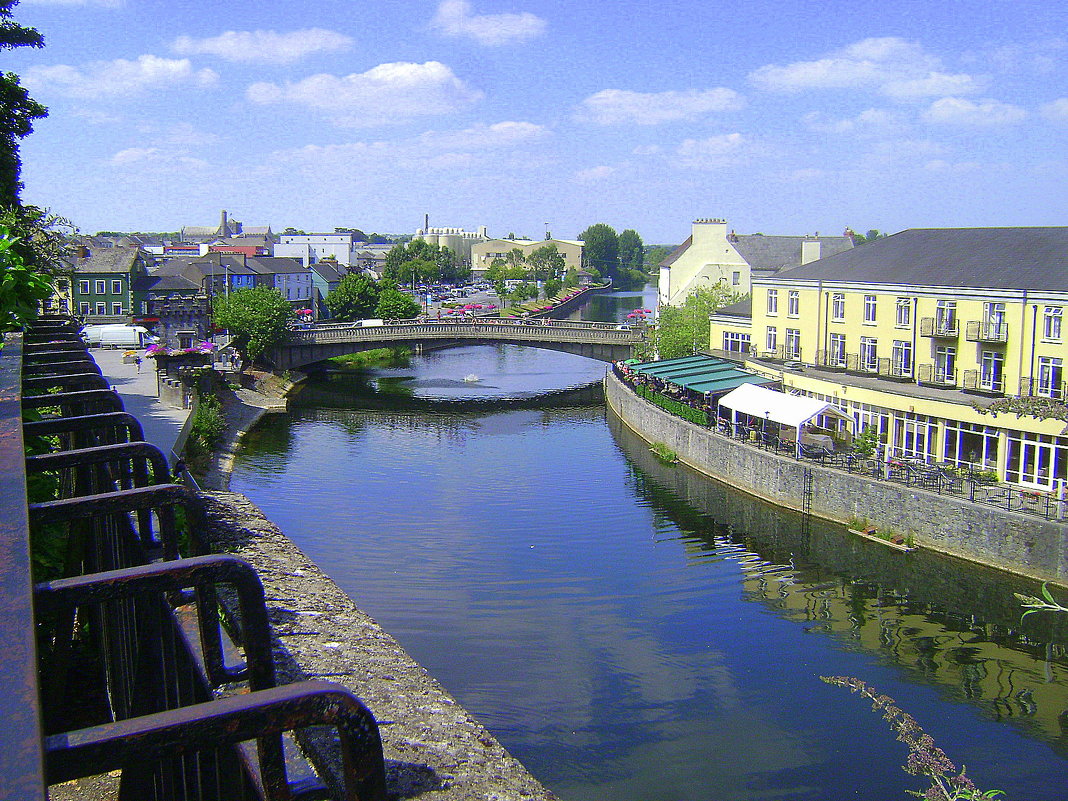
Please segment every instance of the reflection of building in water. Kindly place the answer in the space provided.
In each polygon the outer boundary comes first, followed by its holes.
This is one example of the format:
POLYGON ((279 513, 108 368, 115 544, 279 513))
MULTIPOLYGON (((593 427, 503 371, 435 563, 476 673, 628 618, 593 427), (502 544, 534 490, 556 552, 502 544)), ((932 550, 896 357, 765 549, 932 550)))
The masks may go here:
POLYGON ((802 571, 769 562, 728 539, 717 537, 713 549, 702 548, 702 558, 736 559, 747 578, 742 582, 747 598, 765 603, 786 619, 809 625, 806 630, 831 635, 846 647, 888 655, 898 664, 922 674, 925 680, 953 688, 960 697, 979 706, 994 719, 1029 719, 1046 739, 1059 740, 1063 737, 1062 719, 1068 707, 1068 653, 1063 645, 1034 646, 1022 638, 976 622, 960 621, 960 627, 953 627, 953 617, 913 611, 907 599, 899 593, 875 590, 875 596, 864 596, 865 585, 854 584, 842 577, 827 581, 807 581, 802 571))

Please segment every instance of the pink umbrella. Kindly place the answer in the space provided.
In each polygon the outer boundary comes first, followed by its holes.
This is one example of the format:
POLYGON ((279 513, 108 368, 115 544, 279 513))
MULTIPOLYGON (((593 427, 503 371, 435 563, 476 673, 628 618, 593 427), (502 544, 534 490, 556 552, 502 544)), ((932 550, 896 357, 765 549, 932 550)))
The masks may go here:
POLYGON ((464 311, 465 310, 471 310, 475 309, 479 307, 474 304, 467 304, 462 307, 464 311))
POLYGON ((496 304, 489 304, 484 307, 485 308, 489 309, 493 309, 497 308, 496 304))

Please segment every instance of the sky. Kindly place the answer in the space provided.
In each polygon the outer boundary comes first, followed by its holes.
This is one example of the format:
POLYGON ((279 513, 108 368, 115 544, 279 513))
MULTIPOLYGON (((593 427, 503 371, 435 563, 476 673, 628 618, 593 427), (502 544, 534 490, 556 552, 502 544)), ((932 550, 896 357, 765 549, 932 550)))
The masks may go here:
POLYGON ((614 0, 272 0, 21 0, 13 18, 42 32, 46 48, 2 51, 0 69, 16 72, 50 113, 22 143, 24 200, 67 217, 83 231, 174 231, 185 225, 215 225, 223 208, 246 225, 323 232, 340 226, 400 235, 423 227, 488 228, 489 235, 574 238, 594 222, 637 231, 647 244, 679 244, 696 218, 720 217, 739 233, 840 235, 844 229, 895 231, 916 227, 1064 225, 1068 220, 1068 9, 1062 0, 927 0, 791 2, 787 0, 614 0))

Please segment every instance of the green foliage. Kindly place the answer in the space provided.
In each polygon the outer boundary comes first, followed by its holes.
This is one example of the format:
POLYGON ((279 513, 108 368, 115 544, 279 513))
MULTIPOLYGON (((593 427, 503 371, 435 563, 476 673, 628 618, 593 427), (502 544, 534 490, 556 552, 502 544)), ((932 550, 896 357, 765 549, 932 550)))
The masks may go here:
POLYGON ((1052 398, 1036 396, 1019 396, 999 399, 985 406, 975 403, 971 405, 981 414, 990 414, 994 416, 1002 412, 1015 414, 1018 418, 1024 416, 1030 416, 1040 420, 1052 419, 1068 423, 1068 405, 1052 398))
POLYGON ((577 268, 571 267, 566 271, 564 278, 564 285, 568 287, 575 287, 579 285, 579 274, 577 268))
POLYGON ((1021 617, 1022 619, 1033 613, 1044 611, 1049 611, 1061 613, 1068 612, 1068 607, 1057 601, 1049 590, 1048 582, 1043 582, 1041 590, 1042 598, 1018 593, 1013 594, 1021 603, 1026 610, 1021 617))
POLYGON ((862 432, 855 437, 853 444, 856 453, 860 455, 869 457, 874 455, 880 443, 880 439, 876 428, 867 425, 862 432))
POLYGON ((547 281, 557 278, 563 274, 566 262, 555 244, 549 244, 533 250, 525 260, 530 267, 531 277, 536 281, 547 281))
POLYGON ((348 274, 341 279, 337 288, 328 293, 325 299, 325 303, 333 319, 345 322, 373 317, 379 299, 380 289, 374 280, 366 276, 354 274, 348 274))
POLYGON ((676 452, 668 447, 663 443, 653 443, 651 449, 661 463, 670 464, 677 463, 678 459, 676 452))
POLYGON ((655 273, 659 270, 659 266, 673 251, 675 248, 661 245, 647 247, 645 251, 643 262, 645 272, 651 274, 655 273))
MULTIPOLYGON (((18 208, 20 204, 21 170, 18 140, 33 132, 33 121, 47 116, 47 108, 31 98, 15 73, 0 74, 0 209, 18 208)), ((21 47, 41 48, 44 44, 43 37, 34 29, 21 26, 12 19, 12 10, 19 0, 0 0, 0 50, 21 47)))
POLYGON ((393 287, 389 287, 381 290, 375 312, 375 317, 386 319, 410 319, 416 317, 419 313, 422 306, 409 295, 404 293, 393 287))
POLYGON ((37 316, 39 305, 51 295, 53 288, 51 278, 31 268, 17 246, 19 239, 11 236, 8 228, 0 223, 0 331, 6 332, 22 329, 37 316))
POLYGON ((563 289, 563 281, 558 278, 551 278, 546 280, 543 285, 543 289, 546 297, 549 298, 556 296, 563 289))
POLYGON ((662 359, 678 358, 708 348, 710 331, 709 316, 721 308, 741 300, 745 297, 722 282, 710 288, 699 288, 689 295, 682 307, 665 306, 661 308, 653 340, 657 352, 662 359))
POLYGON ((584 242, 584 254, 586 265, 594 270, 600 276, 614 279, 618 273, 620 265, 618 237, 614 229, 609 225, 602 223, 598 223, 587 228, 578 238, 584 242))
POLYGON ((279 291, 264 287, 255 287, 237 290, 226 296, 216 296, 213 320, 218 327, 228 329, 235 347, 245 362, 253 361, 267 350, 282 343, 286 338, 289 326, 294 319, 293 311, 289 303, 279 291))
POLYGON ((433 244, 421 239, 415 239, 406 244, 398 244, 388 252, 383 270, 383 277, 392 280, 401 285, 410 284, 414 281, 456 283, 470 276, 470 268, 460 265, 455 253, 448 248, 433 244))
POLYGON ((886 238, 889 234, 882 233, 876 229, 869 229, 866 234, 853 234, 853 241, 855 246, 857 246, 877 240, 877 239, 886 238))
POLYGON ((709 421, 707 411, 696 409, 691 406, 656 392, 643 385, 638 385, 634 387, 636 394, 669 412, 690 422, 703 426, 707 426, 709 421))

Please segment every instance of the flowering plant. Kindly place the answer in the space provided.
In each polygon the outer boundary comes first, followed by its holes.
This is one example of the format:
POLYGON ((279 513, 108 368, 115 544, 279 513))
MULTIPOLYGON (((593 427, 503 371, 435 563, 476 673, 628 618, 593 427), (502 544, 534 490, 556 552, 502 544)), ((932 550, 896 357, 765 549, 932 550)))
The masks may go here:
POLYGON ((170 348, 166 346, 155 344, 148 347, 145 352, 146 357, 151 358, 156 358, 160 356, 174 356, 196 354, 211 354, 218 348, 213 342, 203 341, 189 348, 170 348))

